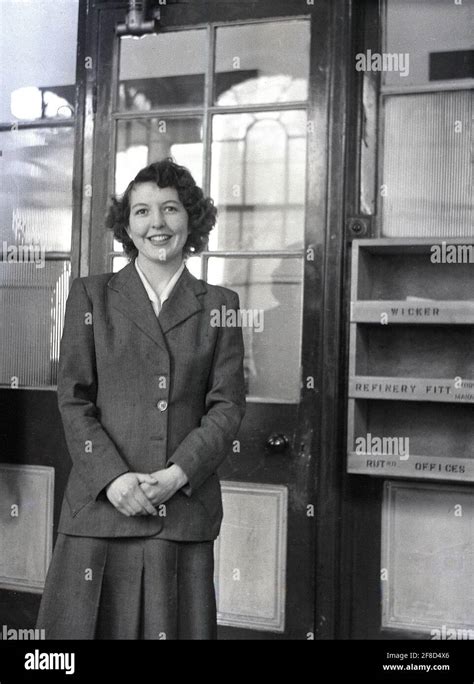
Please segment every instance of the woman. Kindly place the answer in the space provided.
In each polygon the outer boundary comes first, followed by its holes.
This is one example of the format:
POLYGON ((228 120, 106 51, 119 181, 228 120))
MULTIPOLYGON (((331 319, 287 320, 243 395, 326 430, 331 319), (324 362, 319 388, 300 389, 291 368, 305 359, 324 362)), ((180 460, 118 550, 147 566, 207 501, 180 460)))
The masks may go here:
POLYGON ((238 294, 194 278, 185 267, 185 256, 203 250, 217 211, 195 183, 189 171, 168 159, 143 168, 128 186, 121 200, 114 199, 106 222, 132 262, 119 272, 74 279, 67 303, 58 374, 58 402, 73 465, 63 501, 58 536, 38 617, 38 628, 45 629, 46 639, 213 639, 216 634, 216 613, 213 583, 213 541, 219 533, 222 516, 221 492, 216 470, 230 448, 245 411, 242 330, 237 327, 212 327, 215 310, 239 308, 238 294))

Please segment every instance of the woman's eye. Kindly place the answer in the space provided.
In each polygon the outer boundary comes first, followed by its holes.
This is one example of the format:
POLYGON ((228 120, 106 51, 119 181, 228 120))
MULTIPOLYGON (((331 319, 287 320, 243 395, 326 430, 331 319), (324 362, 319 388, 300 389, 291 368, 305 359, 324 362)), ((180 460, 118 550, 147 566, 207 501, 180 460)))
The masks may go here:
POLYGON ((143 208, 141 208, 135 212, 135 215, 144 215, 147 211, 147 209, 143 208))
POLYGON ((164 208, 165 212, 169 213, 173 213, 177 211, 177 208, 173 206, 169 206, 164 208))

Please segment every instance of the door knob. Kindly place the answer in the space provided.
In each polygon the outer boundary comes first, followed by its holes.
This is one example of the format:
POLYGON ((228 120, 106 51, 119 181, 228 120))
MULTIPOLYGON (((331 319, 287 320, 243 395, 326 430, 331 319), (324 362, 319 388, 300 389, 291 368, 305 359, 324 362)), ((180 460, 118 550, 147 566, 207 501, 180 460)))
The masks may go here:
POLYGON ((277 454, 282 453, 289 447, 289 440, 287 436, 281 433, 272 433, 268 438, 265 445, 266 449, 273 454, 277 454))

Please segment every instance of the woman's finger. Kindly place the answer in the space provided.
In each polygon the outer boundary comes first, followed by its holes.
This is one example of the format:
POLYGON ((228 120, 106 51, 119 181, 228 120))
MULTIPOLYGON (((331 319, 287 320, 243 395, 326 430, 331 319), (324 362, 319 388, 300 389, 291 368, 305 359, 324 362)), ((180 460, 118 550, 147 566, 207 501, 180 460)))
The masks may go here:
POLYGON ((145 514, 156 515, 157 513, 154 507, 150 502, 146 496, 138 486, 136 490, 133 493, 133 498, 130 502, 137 514, 145 514))
POLYGON ((140 488, 137 494, 137 499, 144 509, 146 513, 155 516, 158 514, 153 504, 144 493, 140 488))
POLYGON ((136 515, 138 512, 138 508, 133 503, 131 496, 131 491, 126 493, 122 493, 119 503, 120 508, 119 509, 123 514, 128 516, 128 517, 136 515))
POLYGON ((140 484, 145 483, 152 485, 156 485, 158 481, 151 475, 142 473, 137 473, 137 478, 140 484))
POLYGON ((117 503, 115 504, 114 504, 117 510, 122 514, 128 517, 130 517, 131 514, 124 505, 123 503, 117 503))
POLYGON ((152 496, 154 491, 151 485, 144 483, 146 484, 140 484, 140 489, 149 500, 152 496))

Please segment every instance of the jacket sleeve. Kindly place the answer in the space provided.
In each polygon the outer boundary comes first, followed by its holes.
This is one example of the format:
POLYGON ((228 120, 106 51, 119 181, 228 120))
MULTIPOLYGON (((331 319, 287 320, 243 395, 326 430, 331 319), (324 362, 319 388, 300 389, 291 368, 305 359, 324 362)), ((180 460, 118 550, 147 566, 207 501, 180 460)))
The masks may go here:
POLYGON ((58 404, 62 419, 68 449, 74 465, 95 500, 106 485, 129 469, 98 419, 98 411, 96 406, 97 386, 92 303, 81 279, 74 279, 67 302, 63 333, 61 342, 58 377, 58 404))
MULTIPOLYGON (((208 383, 205 405, 206 412, 202 419, 199 427, 192 430, 180 444, 168 461, 180 466, 188 478, 188 483, 182 491, 189 496, 216 470, 227 454, 237 433, 245 412, 245 386, 243 366, 244 350, 242 331, 240 326, 220 326, 218 334, 212 367, 208 383)), ((228 295, 227 309, 239 310, 239 296, 233 292, 228 295)))

